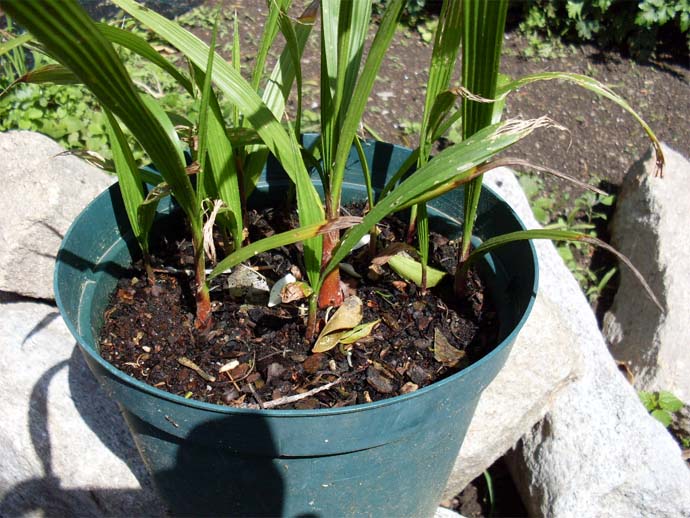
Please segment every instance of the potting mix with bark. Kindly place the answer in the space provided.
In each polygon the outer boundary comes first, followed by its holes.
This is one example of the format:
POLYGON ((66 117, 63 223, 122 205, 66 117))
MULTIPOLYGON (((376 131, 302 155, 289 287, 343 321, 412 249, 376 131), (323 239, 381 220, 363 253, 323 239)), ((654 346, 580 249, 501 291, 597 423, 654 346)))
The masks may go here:
MULTIPOLYGON (((414 284, 403 280, 385 264, 372 267, 371 249, 368 245, 352 252, 346 261, 353 269, 341 269, 341 286, 346 298, 355 294, 363 303, 363 323, 377 322, 370 333, 352 344, 338 346, 324 353, 312 353, 313 344, 305 340, 307 300, 303 299, 268 307, 268 291, 228 289, 227 275, 218 276, 211 284, 213 323, 210 329, 199 331, 194 326, 193 253, 182 222, 175 218, 152 244, 155 284, 149 284, 140 264, 135 264, 129 277, 120 280, 105 313, 99 340, 100 352, 103 358, 124 372, 155 387, 186 398, 243 408, 310 409, 339 407, 370 402, 412 392, 444 378, 477 361, 497 344, 498 322, 488 291, 474 271, 467 277, 466 296, 460 301, 452 293, 452 275, 448 275, 440 285, 424 293, 414 284)), ((254 277, 264 277, 269 285, 291 272, 298 280, 304 271, 301 245, 294 245, 259 254, 249 263, 232 269, 248 269, 254 277)), ((295 227, 296 216, 279 208, 249 213, 248 239, 252 241, 295 227)), ((451 273, 456 263, 457 244, 438 234, 431 234, 431 265, 451 273)), ((377 255, 394 243, 403 243, 406 223, 391 217, 378 226, 377 255)), ((319 311, 319 329, 332 316, 336 308, 319 311)), ((222 255, 223 239, 216 235, 217 252, 222 255)), ((361 212, 362 207, 349 207, 349 212, 361 212)))

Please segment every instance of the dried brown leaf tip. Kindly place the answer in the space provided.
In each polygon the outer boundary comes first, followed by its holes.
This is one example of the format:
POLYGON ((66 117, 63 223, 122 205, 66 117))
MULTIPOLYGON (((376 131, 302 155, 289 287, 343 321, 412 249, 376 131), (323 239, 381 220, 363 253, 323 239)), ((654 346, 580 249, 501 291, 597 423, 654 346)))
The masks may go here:
POLYGON ((452 346, 447 339, 437 327, 434 332, 434 358, 445 366, 452 367, 456 366, 465 355, 465 351, 460 350, 452 346))
POLYGON ((292 302, 304 299, 308 297, 313 293, 313 289, 306 283, 301 281, 296 281, 285 285, 281 290, 280 294, 282 303, 286 304, 292 302))

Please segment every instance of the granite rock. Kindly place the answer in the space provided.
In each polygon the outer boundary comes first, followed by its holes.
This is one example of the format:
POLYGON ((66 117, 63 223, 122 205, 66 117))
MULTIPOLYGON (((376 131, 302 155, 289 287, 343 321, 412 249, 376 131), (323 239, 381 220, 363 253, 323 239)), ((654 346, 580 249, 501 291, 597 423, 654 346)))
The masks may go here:
POLYGON ((4 179, 0 185, 0 197, 4 204, 3 215, 0 219, 0 290, 40 299, 53 299, 52 279, 53 265, 60 241, 73 220, 94 197, 113 183, 114 177, 74 156, 60 156, 65 150, 53 140, 41 134, 27 131, 11 131, 0 134, 0 176, 4 179))

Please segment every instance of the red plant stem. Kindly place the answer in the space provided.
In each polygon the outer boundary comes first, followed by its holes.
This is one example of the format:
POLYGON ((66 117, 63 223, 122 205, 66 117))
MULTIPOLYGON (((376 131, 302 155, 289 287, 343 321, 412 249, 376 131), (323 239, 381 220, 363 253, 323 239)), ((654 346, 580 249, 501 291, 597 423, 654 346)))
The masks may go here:
POLYGON ((305 338, 306 343, 311 344, 316 336, 317 320, 316 318, 317 314, 317 301, 312 297, 309 302, 309 308, 308 319, 306 327, 305 338))
MULTIPOLYGON (((329 306, 340 306, 343 301, 342 291, 340 288, 340 279, 339 270, 336 266, 324 279, 319 293, 318 302, 318 307, 323 309, 329 306)), ((322 264, 326 264, 330 261, 333 251, 339 240, 339 231, 334 231, 324 235, 323 243, 322 264)))
POLYGON ((203 243, 203 238, 198 240, 194 239, 195 267, 195 293, 196 309, 195 328, 204 331, 209 329, 212 324, 212 317, 210 295, 206 281, 205 265, 203 243))
POLYGON ((144 251, 143 254, 143 259, 144 267, 146 272, 148 284, 152 287, 155 283, 155 275, 152 268, 151 264, 151 260, 150 256, 148 252, 144 251))

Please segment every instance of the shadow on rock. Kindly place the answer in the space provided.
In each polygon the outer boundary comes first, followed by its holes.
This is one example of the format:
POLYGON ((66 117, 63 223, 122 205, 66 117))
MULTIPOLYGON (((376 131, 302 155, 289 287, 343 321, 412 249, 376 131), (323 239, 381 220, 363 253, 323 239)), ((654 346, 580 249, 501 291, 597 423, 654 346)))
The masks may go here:
POLYGON ((229 417, 204 421, 190 430, 184 438, 168 433, 141 420, 129 412, 124 412, 140 449, 145 455, 153 476, 148 473, 139 455, 117 404, 108 398, 89 370, 79 348, 75 347, 70 358, 54 365, 43 374, 34 385, 30 398, 28 424, 32 446, 42 465, 43 475, 20 482, 6 492, 0 503, 0 516, 18 516, 40 511, 47 516, 166 516, 165 506, 156 497, 153 482, 177 515, 279 516, 283 510, 284 487, 283 480, 274 460, 276 450, 267 423, 257 415, 248 430, 245 423, 228 434, 228 429, 236 423, 229 417), (56 468, 55 452, 51 442, 49 422, 49 389, 52 381, 64 368, 68 368, 69 393, 81 418, 99 439, 101 444, 75 444, 68 463, 82 462, 78 455, 79 448, 106 448, 124 462, 141 484, 141 489, 63 487, 71 483, 56 468), (240 436, 241 448, 248 453, 240 454, 226 443, 227 435, 240 436))
MULTIPOLYGON (((49 516, 98 516, 109 515, 132 516, 144 514, 148 516, 165 516, 164 507, 155 497, 151 480, 137 452, 117 405, 106 396, 88 369, 79 350, 75 347, 69 360, 65 360, 48 369, 36 382, 31 393, 28 416, 28 425, 32 446, 43 467, 43 476, 23 481, 7 491, 0 503, 0 516, 17 516, 39 511, 49 516), (50 433, 48 423, 49 389, 51 382, 63 368, 68 368, 70 394, 80 415, 104 446, 124 462, 140 482, 142 489, 100 488, 63 488, 62 483, 70 484, 68 480, 63 480, 55 473, 50 433)), ((77 445, 86 448, 93 448, 98 446, 88 445, 77 445)), ((74 458, 75 463, 81 462, 79 458, 74 458)))

